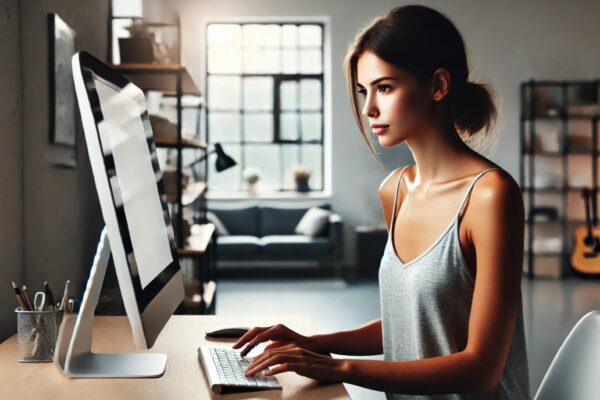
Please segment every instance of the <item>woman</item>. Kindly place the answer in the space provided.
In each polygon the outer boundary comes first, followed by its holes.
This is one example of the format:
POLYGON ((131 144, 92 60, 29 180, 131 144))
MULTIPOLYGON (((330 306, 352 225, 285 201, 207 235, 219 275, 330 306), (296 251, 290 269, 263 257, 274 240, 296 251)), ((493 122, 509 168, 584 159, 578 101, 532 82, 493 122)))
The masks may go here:
POLYGON ((380 144, 387 147, 406 142, 416 163, 393 171, 380 186, 380 198, 389 233, 379 272, 382 318, 355 330, 314 336, 303 336, 282 325, 252 329, 234 345, 245 354, 258 343, 272 341, 247 369, 247 376, 264 370, 268 376, 290 370, 320 381, 342 381, 386 392, 389 399, 411 398, 452 399, 529 399, 529 382, 523 323, 520 284, 522 271, 524 211, 520 189, 508 173, 466 145, 485 137, 496 115, 494 103, 486 86, 468 81, 468 68, 464 43, 456 27, 442 14, 421 5, 394 8, 376 19, 357 36, 346 57, 345 65, 354 114, 365 140, 369 143, 363 120, 367 119, 380 144), (327 353, 350 355, 384 354, 384 360, 332 359, 327 353))

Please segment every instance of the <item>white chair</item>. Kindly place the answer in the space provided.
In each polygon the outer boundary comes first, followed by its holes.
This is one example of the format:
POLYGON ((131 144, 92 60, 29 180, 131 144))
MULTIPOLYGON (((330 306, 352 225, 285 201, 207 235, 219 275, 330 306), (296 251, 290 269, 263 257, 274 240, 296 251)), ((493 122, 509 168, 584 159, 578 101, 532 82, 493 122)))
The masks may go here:
POLYGON ((590 312, 580 319, 569 334, 558 351, 541 383, 534 400, 600 400, 600 310, 590 312))

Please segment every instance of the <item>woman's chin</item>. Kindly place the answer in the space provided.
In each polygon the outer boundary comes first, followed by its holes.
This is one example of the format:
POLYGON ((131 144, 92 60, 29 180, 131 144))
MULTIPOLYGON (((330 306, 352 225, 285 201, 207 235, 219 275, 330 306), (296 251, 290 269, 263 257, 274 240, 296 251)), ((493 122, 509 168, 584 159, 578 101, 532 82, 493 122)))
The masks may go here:
POLYGON ((386 148, 389 147, 393 147, 403 142, 404 138, 391 137, 386 135, 381 135, 379 136, 378 137, 378 141, 381 146, 386 148))

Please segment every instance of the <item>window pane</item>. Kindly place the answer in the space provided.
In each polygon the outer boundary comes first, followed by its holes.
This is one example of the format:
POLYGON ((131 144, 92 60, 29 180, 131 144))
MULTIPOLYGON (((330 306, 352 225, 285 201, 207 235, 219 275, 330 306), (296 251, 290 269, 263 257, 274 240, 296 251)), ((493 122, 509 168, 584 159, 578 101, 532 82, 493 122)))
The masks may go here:
POLYGON ((244 108, 248 110, 261 110, 272 111, 273 107, 273 78, 267 77, 253 77, 244 79, 244 108))
POLYGON ((273 117, 272 113, 248 113, 244 115, 244 136, 246 141, 258 141, 273 142, 273 117))
POLYGON ((245 163, 247 167, 252 167, 260 169, 260 178, 258 184, 261 190, 279 190, 281 179, 280 145, 257 145, 247 144, 245 147, 245 163))
POLYGON ((322 57, 321 50, 308 49, 300 50, 300 64, 299 68, 301 73, 313 74, 317 74, 322 72, 322 57))
POLYGON ((298 44, 298 29, 296 25, 282 25, 282 45, 285 49, 285 47, 296 47, 298 44))
POLYGON ((238 76, 219 76, 209 75, 208 80, 208 106, 211 110, 220 109, 240 109, 241 78, 238 76))
POLYGON ((320 190, 323 184, 322 179, 322 145, 303 145, 301 149, 302 155, 302 164, 306 166, 310 171, 309 186, 311 190, 320 190))
POLYGON ((299 140, 298 114, 294 112, 282 112, 280 115, 280 138, 284 140, 299 140))
POLYGON ((299 45, 302 47, 318 47, 322 46, 322 33, 320 25, 303 25, 299 27, 299 45))
POLYGON ((209 47, 224 48, 222 47, 237 48, 241 47, 241 29, 240 25, 234 24, 210 24, 207 28, 207 43, 209 47))
POLYGON ((243 46, 254 46, 275 47, 279 47, 281 42, 281 30, 279 25, 269 24, 247 24, 242 27, 243 41, 243 46))
POLYGON ((132 17, 134 16, 139 17, 143 17, 143 7, 142 0, 112 0, 112 15, 116 17, 124 16, 127 17, 132 17))
POLYGON ((241 73, 242 69, 242 61, 240 49, 228 49, 211 47, 208 51, 208 73, 241 73))
POLYGON ((279 49, 273 48, 245 47, 243 51, 243 56, 244 72, 249 73, 279 73, 281 70, 281 52, 279 49))
POLYGON ((280 87, 280 105, 282 110, 296 110, 298 107, 298 82, 294 81, 282 81, 280 87))
POLYGON ((301 130, 302 134, 301 139, 304 141, 321 140, 322 118, 320 113, 302 113, 301 116, 301 130))
POLYGON ((228 113, 210 112, 208 115, 208 119, 210 139, 210 143, 231 141, 236 142, 241 141, 241 117, 239 113, 228 113))
POLYGON ((289 190, 295 190, 296 186, 294 177, 293 172, 293 167, 299 164, 300 156, 300 145, 289 145, 285 144, 287 145, 282 145, 283 173, 284 173, 283 182, 283 188, 289 190))
POLYGON ((234 159, 237 163, 237 165, 222 172, 217 172, 215 166, 215 156, 213 155, 206 161, 209 162, 209 172, 208 187, 212 190, 240 190, 241 172, 241 146, 229 144, 222 147, 225 153, 234 159))
POLYGON ((320 110, 321 106, 321 81, 314 79, 304 79, 300 81, 300 108, 303 110, 320 110))
POLYGON ((298 73, 298 50, 294 49, 284 49, 282 52, 282 72, 284 73, 293 74, 298 73))

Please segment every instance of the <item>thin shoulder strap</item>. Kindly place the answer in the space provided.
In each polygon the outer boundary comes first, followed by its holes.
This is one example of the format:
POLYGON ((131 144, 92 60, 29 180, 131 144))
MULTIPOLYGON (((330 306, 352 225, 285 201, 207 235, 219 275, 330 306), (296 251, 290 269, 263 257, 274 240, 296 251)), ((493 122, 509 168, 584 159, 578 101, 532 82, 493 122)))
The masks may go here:
POLYGON ((469 187, 465 195, 459 208, 455 218, 458 219, 465 205, 474 186, 478 179, 480 178, 486 173, 491 170, 497 169, 501 169, 497 167, 493 167, 482 171, 474 178, 469 187))
POLYGON ((394 197, 393 204, 393 208, 391 217, 389 233, 393 232, 393 229, 396 215, 397 199, 401 180, 404 173, 407 168, 412 165, 407 165, 401 171, 397 180, 394 197))

